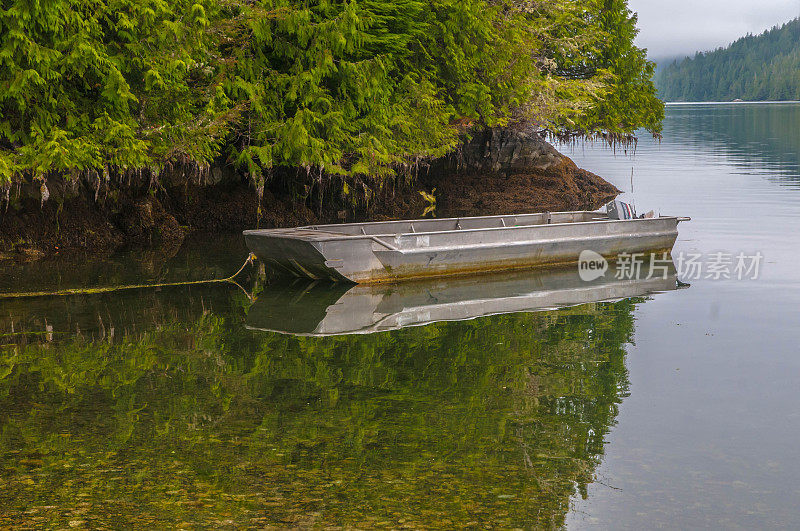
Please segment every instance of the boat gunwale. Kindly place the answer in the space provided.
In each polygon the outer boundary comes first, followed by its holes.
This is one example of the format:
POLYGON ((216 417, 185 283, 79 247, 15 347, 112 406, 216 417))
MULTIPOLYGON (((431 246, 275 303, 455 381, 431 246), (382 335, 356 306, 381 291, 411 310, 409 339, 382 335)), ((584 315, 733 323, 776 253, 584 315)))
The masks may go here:
MULTIPOLYGON (((405 236, 422 236, 456 234, 493 231, 515 230, 542 227, 569 226, 599 224, 639 222, 651 222, 663 220, 687 221, 691 218, 676 216, 661 216, 650 218, 637 218, 622 220, 601 219, 597 220, 528 225, 519 225, 500 227, 485 227, 465 229, 451 229, 439 231, 370 234, 349 235, 344 233, 334 236, 329 236, 330 233, 335 231, 322 230, 321 227, 336 227, 336 224, 287 228, 263 229, 255 229, 243 231, 244 235, 264 236, 271 235, 278 237, 288 237, 292 239, 303 239, 297 235, 283 235, 277 231, 288 230, 304 230, 312 233, 317 231, 320 235, 313 240, 318 242, 341 241, 372 240, 379 238, 395 238, 405 236)), ((516 216, 514 215, 502 215, 498 216, 482 216, 459 218, 443 218, 436 221, 455 221, 475 219, 496 219, 516 216)), ((417 220, 397 220, 385 222, 370 222, 346 225, 355 226, 382 223, 412 223, 416 221, 429 221, 416 219, 417 220)), ((554 212, 551 214, 566 214, 574 212, 554 212)), ((593 213, 590 211, 575 211, 579 212, 593 213)), ((536 214, 523 214, 518 216, 536 214)))
POLYGON ((327 227, 333 227, 348 226, 355 227, 367 225, 383 224, 387 225, 391 224, 420 222, 473 220, 484 219, 498 219, 510 217, 524 217, 537 216, 549 214, 553 215, 560 214, 593 214, 602 216, 607 214, 599 211, 578 210, 574 211, 564 211, 540 212, 516 214, 507 214, 480 216, 468 216, 441 218, 423 218, 377 221, 358 222, 354 223, 328 224, 308 225, 296 228, 321 229, 327 227))

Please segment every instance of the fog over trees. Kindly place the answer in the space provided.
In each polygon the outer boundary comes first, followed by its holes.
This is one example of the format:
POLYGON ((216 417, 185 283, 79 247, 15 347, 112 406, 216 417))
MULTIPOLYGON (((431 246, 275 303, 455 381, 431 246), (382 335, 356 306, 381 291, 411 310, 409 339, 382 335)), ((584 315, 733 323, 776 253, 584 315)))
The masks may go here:
POLYGON ((730 46, 672 62, 659 68, 655 80, 660 97, 667 101, 731 101, 737 99, 752 101, 800 100, 800 19, 796 19, 781 26, 777 26, 761 35, 748 35, 734 42, 730 46))

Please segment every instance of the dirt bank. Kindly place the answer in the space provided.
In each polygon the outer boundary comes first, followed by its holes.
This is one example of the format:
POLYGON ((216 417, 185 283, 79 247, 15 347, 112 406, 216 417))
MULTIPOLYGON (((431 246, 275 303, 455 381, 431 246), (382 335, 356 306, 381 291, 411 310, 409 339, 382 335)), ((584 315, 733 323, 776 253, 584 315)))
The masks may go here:
POLYGON ((578 167, 539 138, 514 133, 478 135, 457 153, 422 170, 411 183, 386 185, 356 207, 332 193, 329 197, 310 194, 299 200, 279 177, 269 184, 259 205, 256 192, 246 179, 229 170, 215 171, 214 182, 175 178, 166 179, 157 186, 138 186, 71 184, 48 180, 51 198, 43 203, 37 189, 21 187, 11 192, 9 202, 0 206, 0 259, 35 259, 43 256, 68 252, 108 253, 121 247, 159 248, 168 253, 179 248, 185 236, 193 231, 216 232, 234 232, 256 227, 276 227, 348 221, 382 220, 420 217, 430 204, 419 191, 431 193, 437 198, 433 214, 439 217, 466 216, 598 208, 619 192, 600 177, 578 167))

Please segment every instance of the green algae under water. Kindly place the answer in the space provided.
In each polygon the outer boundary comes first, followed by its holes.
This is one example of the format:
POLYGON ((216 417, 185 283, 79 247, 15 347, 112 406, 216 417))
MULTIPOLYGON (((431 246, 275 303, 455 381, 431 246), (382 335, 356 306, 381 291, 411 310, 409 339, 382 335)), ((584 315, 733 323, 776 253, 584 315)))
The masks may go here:
MULTIPOLYGON (((561 310, 495 316, 460 322, 446 322, 367 335, 304 337, 250 330, 245 327, 251 300, 234 286, 203 286, 21 301, 4 301, 0 309, 0 526, 87 526, 91 527, 264 526, 446 527, 469 524, 508 527, 560 527, 574 495, 584 493, 602 456, 604 441, 628 388, 624 349, 633 332, 633 308, 644 299, 588 304, 561 310)), ((196 257, 190 253, 159 263, 139 260, 138 270, 123 261, 86 266, 76 273, 68 265, 35 264, 16 276, 38 279, 36 271, 62 271, 58 284, 122 282, 122 273, 161 280, 183 274, 196 257)), ((239 250, 216 253, 223 258, 195 275, 219 274, 239 260, 239 250)))

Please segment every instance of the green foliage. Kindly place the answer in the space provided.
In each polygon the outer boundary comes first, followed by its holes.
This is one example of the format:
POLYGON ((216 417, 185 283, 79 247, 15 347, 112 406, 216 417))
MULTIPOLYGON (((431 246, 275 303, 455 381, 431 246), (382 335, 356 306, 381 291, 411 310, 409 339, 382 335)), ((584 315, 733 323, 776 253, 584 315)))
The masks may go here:
POLYGON ((729 46, 674 62, 661 70, 656 79, 660 96, 669 101, 728 101, 739 99, 756 101, 771 100, 800 100, 800 18, 779 27, 775 27, 757 36, 749 35, 736 41, 729 46))
POLYGON ((624 0, 601 0, 599 8, 599 25, 601 32, 605 37, 598 59, 598 66, 607 72, 610 78, 607 82, 608 88, 600 102, 588 114, 589 124, 587 128, 593 130, 602 129, 613 134, 627 134, 638 127, 644 127, 654 133, 659 133, 664 115, 664 105, 655 96, 655 88, 652 81, 655 65, 647 60, 645 51, 634 46, 633 40, 638 32, 636 28, 636 15, 630 13, 624 0))
POLYGON ((245 102, 249 110, 237 129, 242 132, 232 146, 237 161, 256 177, 274 166, 316 167, 329 173, 379 175, 388 168, 409 159, 441 155, 455 146, 456 136, 448 124, 450 112, 427 73, 411 67, 405 58, 409 42, 425 27, 411 28, 423 17, 422 3, 402 2, 390 5, 380 2, 320 2, 301 8, 295 1, 262 2, 258 9, 242 8, 245 25, 237 30, 236 39, 242 46, 226 49, 233 66, 227 70, 226 90, 232 99, 245 102))
POLYGON ((537 78, 526 108, 535 121, 556 134, 602 134, 617 138, 629 135, 638 128, 645 128, 654 134, 659 134, 664 114, 663 103, 657 98, 652 79, 655 65, 646 59, 646 51, 633 45, 633 41, 638 32, 636 15, 629 11, 626 0, 594 0, 583 2, 541 2, 521 0, 539 44, 537 54, 541 76, 537 78))
POLYGON ((492 127, 523 119, 554 132, 627 134, 641 126, 657 132, 663 112, 650 84, 652 66, 632 43, 636 30, 625 0, 560 1, 508 0, 317 0, 310 2, 295 0, 160 0, 152 3, 139 0, 15 0, 0 12, 0 185, 21 176, 45 180, 49 175, 101 175, 107 179, 145 170, 153 177, 166 165, 178 162, 202 169, 219 156, 237 163, 261 190, 273 167, 297 167, 318 175, 337 175, 354 180, 379 179, 426 158, 440 157, 456 147, 465 125, 492 127))
POLYGON ((89 1, 47 0, 40 2, 16 1, 0 13, 0 156, 7 166, 41 179, 54 172, 67 175, 91 170, 101 171, 145 168, 180 155, 201 163, 210 159, 223 132, 214 125, 215 112, 207 113, 211 97, 193 79, 205 76, 199 62, 208 57, 205 10, 193 1, 145 2, 129 0, 89 1))

